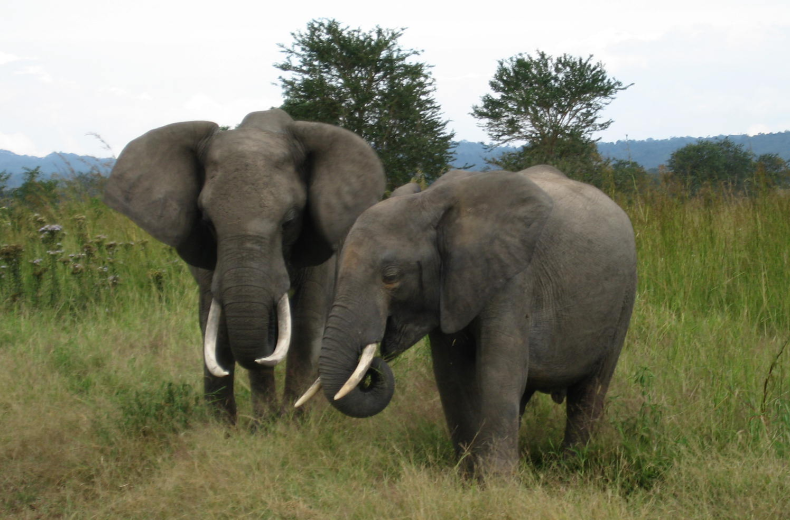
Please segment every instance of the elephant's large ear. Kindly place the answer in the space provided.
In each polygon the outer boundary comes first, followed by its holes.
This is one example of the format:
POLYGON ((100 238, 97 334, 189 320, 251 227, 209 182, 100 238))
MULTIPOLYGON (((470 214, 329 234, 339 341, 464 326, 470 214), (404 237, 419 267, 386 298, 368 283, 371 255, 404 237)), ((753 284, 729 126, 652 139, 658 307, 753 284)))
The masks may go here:
POLYGON ((531 181, 518 173, 504 172, 488 172, 451 181, 435 187, 434 198, 446 198, 447 208, 439 224, 439 247, 442 263, 442 277, 440 297, 440 316, 441 328, 444 333, 453 333, 468 325, 480 312, 489 299, 513 277, 529 265, 539 238, 552 208, 552 201, 544 191, 531 181))
POLYGON ((294 262, 305 265, 315 265, 329 258, 340 241, 346 234, 358 216, 366 209, 380 200, 384 192, 385 180, 383 168, 375 152, 362 138, 347 130, 329 124, 308 122, 295 122, 292 128, 295 135, 303 145, 307 154, 308 188, 307 217, 302 234, 294 249, 294 262))
POLYGON ((199 148, 219 127, 213 122, 196 121, 171 124, 148 132, 128 144, 120 155, 105 186, 104 200, 107 205, 124 214, 155 238, 177 249, 180 255, 190 264, 212 269, 214 250, 204 242, 212 239, 209 230, 202 225, 197 200, 202 187, 204 172, 199 157, 199 148))

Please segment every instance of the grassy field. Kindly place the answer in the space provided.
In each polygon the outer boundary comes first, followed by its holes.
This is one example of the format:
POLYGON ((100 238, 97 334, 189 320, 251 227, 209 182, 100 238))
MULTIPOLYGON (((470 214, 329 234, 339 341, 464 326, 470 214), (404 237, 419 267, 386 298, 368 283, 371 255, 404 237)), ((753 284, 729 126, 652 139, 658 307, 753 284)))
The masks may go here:
POLYGON ((718 195, 689 200, 651 194, 624 203, 636 228, 640 262, 640 286, 632 324, 609 396, 606 417, 592 443, 571 460, 561 458, 558 448, 564 425, 564 409, 541 394, 528 406, 521 431, 522 463, 514 482, 492 482, 483 487, 458 477, 425 346, 417 345, 392 364, 399 385, 392 403, 381 415, 365 420, 348 419, 318 399, 302 421, 286 419, 251 432, 249 396, 245 378, 240 378, 240 424, 232 429, 211 421, 202 406, 200 335, 196 319, 196 289, 183 263, 169 250, 96 201, 75 201, 33 211, 18 207, 0 209, 0 331, 0 513, 6 518, 476 518, 734 518, 788 518, 790 507, 790 197, 773 193, 749 200, 718 195))

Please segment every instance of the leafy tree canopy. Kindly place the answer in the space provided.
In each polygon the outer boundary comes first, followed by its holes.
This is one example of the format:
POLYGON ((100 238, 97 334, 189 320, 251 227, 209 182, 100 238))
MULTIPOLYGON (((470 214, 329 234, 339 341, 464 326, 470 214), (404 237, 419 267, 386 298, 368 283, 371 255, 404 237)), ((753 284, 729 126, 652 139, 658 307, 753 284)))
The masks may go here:
POLYGON ((274 65, 290 75, 280 78, 285 100, 283 107, 293 118, 334 124, 355 132, 372 145, 382 160, 388 179, 388 190, 407 182, 416 174, 421 173, 429 180, 438 177, 452 160, 451 143, 455 133, 447 130, 447 121, 442 120, 440 108, 433 97, 435 89, 429 65, 411 60, 421 52, 403 48, 397 43, 404 30, 395 30, 378 27, 368 32, 341 26, 339 22, 330 19, 309 21, 306 32, 291 33, 295 41, 290 47, 280 44, 286 60, 274 65))
POLYGON ((755 172, 762 182, 770 186, 790 187, 790 164, 776 153, 767 153, 756 156, 755 163, 755 172))
POLYGON ((605 163, 598 155, 591 134, 609 127, 613 120, 599 121, 599 113, 621 91, 630 87, 608 76, 602 63, 592 63, 592 54, 585 59, 565 54, 556 58, 538 50, 535 56, 520 54, 499 62, 494 78, 488 83, 494 94, 483 95, 480 105, 473 106, 472 115, 481 121, 480 126, 484 128, 496 146, 517 141, 527 142, 521 150, 491 162, 498 166, 519 169, 543 162, 557 166, 576 179, 593 173, 583 171, 588 168, 601 168, 605 163), (587 154, 580 158, 579 153, 587 154))
POLYGON ((40 179, 41 174, 41 170, 38 166, 32 169, 28 168, 24 168, 24 181, 21 186, 12 191, 12 195, 14 199, 33 208, 40 209, 50 205, 54 205, 58 199, 58 192, 57 194, 58 182, 56 179, 40 179))
POLYGON ((753 178, 755 170, 755 164, 752 152, 745 150, 743 145, 736 144, 726 138, 721 140, 713 141, 700 140, 695 143, 687 145, 673 152, 667 165, 670 171, 681 180, 685 182, 694 193, 705 184, 716 186, 727 183, 738 191, 746 189, 753 178))

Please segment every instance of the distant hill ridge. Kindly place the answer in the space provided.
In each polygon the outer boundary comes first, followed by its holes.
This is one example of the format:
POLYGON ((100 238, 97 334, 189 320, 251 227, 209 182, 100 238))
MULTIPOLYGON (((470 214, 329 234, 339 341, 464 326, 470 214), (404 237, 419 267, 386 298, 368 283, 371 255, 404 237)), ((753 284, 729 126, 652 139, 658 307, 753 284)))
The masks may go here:
POLYGON ((777 154, 785 160, 790 161, 790 131, 776 133, 758 134, 753 136, 745 135, 721 135, 713 137, 698 138, 686 137, 675 137, 659 140, 650 139, 639 141, 618 141, 614 143, 598 143, 599 152, 602 156, 614 159, 632 160, 640 164, 647 169, 656 168, 662 164, 666 164, 674 151, 687 145, 695 143, 701 139, 706 141, 719 140, 726 138, 752 152, 757 156, 764 154, 777 154))
MULTIPOLYGON (((99 158, 68 153, 52 153, 44 157, 38 157, 15 154, 9 151, 0 150, 0 172, 7 172, 11 174, 8 184, 10 188, 18 187, 22 183, 24 169, 41 168, 43 178, 55 175, 67 178, 70 174, 97 171, 105 175, 109 173, 116 160, 109 158, 99 158)), ((602 156, 612 159, 633 160, 647 169, 657 168, 660 164, 666 164, 674 151, 688 144, 697 142, 700 138, 688 137, 673 137, 668 139, 624 140, 613 142, 598 142, 598 149, 602 156)), ((707 137, 700 139, 711 140, 727 138, 758 155, 769 153, 777 154, 784 159, 790 161, 790 131, 776 133, 760 134, 754 136, 738 135, 707 137)), ((517 147, 499 147, 487 152, 485 143, 462 141, 456 143, 456 157, 451 166, 458 168, 467 165, 472 170, 480 170, 490 168, 485 159, 496 157, 507 151, 515 151, 517 147)))
MULTIPOLYGON (((627 140, 619 140, 615 142, 598 142, 599 153, 604 157, 616 160, 631 160, 650 170, 668 162, 673 152, 689 144, 693 144, 700 140, 720 140, 726 138, 752 152, 757 156, 770 153, 777 155, 790 162, 790 131, 749 136, 750 135, 723 135, 702 138, 688 137, 674 137, 666 139, 627 140)), ((458 167, 468 164, 474 164, 473 170, 486 167, 485 159, 498 156, 507 151, 516 151, 516 147, 501 147, 486 153, 486 144, 466 141, 459 141, 456 149, 457 157, 452 166, 458 167)))
POLYGON ((95 171, 108 175, 115 161, 111 158, 99 158, 68 153, 51 153, 45 157, 40 157, 24 155, 18 155, 10 151, 0 150, 0 172, 4 171, 11 174, 8 183, 8 187, 13 188, 18 187, 23 182, 25 169, 41 168, 42 176, 48 178, 54 175, 65 178, 74 173, 84 173, 95 171))

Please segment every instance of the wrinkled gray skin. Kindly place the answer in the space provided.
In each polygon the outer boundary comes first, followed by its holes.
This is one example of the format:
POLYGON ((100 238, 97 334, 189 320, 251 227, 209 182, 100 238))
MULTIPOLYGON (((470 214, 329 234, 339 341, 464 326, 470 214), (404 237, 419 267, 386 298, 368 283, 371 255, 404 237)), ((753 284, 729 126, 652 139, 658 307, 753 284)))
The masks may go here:
POLYGON ((362 347, 378 341, 385 360, 393 357, 429 334, 437 387, 457 454, 471 454, 463 459, 466 470, 481 474, 513 472, 518 460, 518 428, 525 406, 535 391, 550 393, 559 404, 567 397, 567 420, 564 443, 567 448, 588 441, 592 426, 602 413, 603 403, 629 324, 636 288, 636 256, 633 230, 627 215, 611 200, 594 187, 570 180, 555 168, 540 165, 521 172, 449 172, 422 193, 397 195, 365 211, 350 230, 341 256, 335 300, 327 324, 318 367, 326 396, 335 407, 353 417, 367 417, 385 408, 395 386, 389 369, 380 357, 359 386, 337 402, 332 398, 354 369, 362 347))
POLYGON ((335 250, 358 215, 381 198, 386 181, 376 153, 357 135, 332 125, 293 121, 282 109, 250 113, 236 130, 220 131, 215 123, 201 121, 177 123, 155 129, 132 141, 120 155, 105 188, 105 203, 126 215, 154 237, 175 249, 188 264, 200 288, 199 319, 204 335, 211 299, 216 297, 223 310, 218 335, 217 359, 230 374, 226 377, 213 377, 203 365, 206 399, 215 404, 218 412, 233 421, 236 415, 233 387, 235 362, 249 371, 254 415, 259 418, 278 411, 273 368, 258 365, 254 360, 271 354, 276 336, 275 304, 285 292, 292 288, 292 340, 287 362, 284 400, 291 400, 306 388, 314 374, 324 323, 334 288, 336 268, 335 250))

